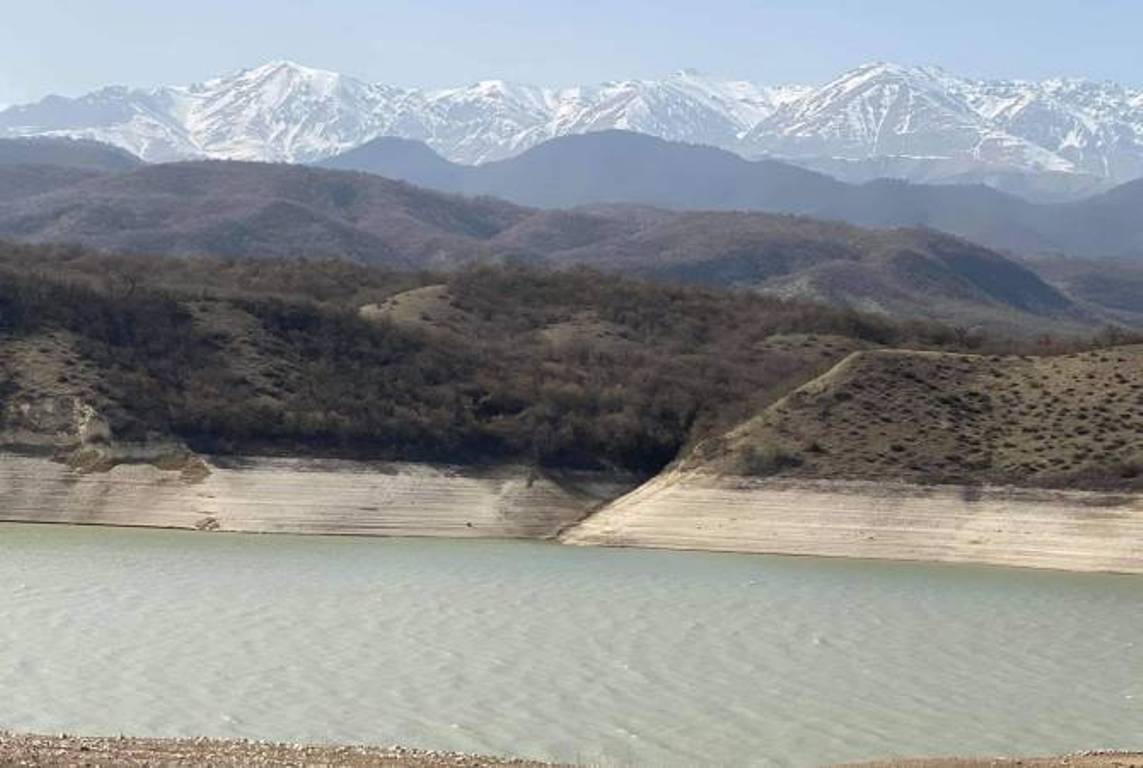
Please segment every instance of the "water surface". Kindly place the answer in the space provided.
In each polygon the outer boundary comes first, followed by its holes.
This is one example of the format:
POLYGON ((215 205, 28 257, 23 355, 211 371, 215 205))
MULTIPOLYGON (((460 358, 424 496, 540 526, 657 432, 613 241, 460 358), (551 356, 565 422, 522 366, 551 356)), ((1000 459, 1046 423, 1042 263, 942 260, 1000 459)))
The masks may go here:
POLYGON ((407 745, 615 765, 804 765, 898 755, 1049 753, 1082 749, 1143 747, 1143 578, 984 568, 738 555, 568 548, 543 543, 249 536, 110 529, 0 525, 0 729, 101 734, 240 737, 407 745))

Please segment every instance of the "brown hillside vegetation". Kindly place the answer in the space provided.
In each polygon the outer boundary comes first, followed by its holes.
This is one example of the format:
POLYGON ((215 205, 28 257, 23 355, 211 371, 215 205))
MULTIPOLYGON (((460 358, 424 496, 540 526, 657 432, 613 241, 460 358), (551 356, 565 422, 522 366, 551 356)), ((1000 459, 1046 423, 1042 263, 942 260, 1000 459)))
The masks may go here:
POLYGON ((1010 332, 1031 329, 1030 317, 1038 331, 1077 332, 1099 317, 1098 305, 1086 312, 1027 268, 988 249, 930 230, 866 230, 844 224, 802 217, 725 213, 683 213, 632 233, 555 254, 552 258, 645 277, 711 285, 747 287, 767 294, 804 299, 896 317, 925 319, 1010 332))
POLYGON ((804 386, 718 440, 706 443, 689 463, 736 474, 891 480, 928 483, 972 483, 1143 490, 1143 344, 1066 355, 1041 357, 972 355, 926 352, 870 351, 855 353, 825 375, 804 386))
POLYGON ((10 248, 0 259, 0 394, 7 433, 28 432, 32 422, 55 423, 79 401, 107 419, 117 440, 179 439, 200 450, 468 462, 520 460, 551 466, 616 466, 643 472, 656 472, 694 438, 726 429, 801 383, 821 373, 854 349, 883 344, 954 345, 965 340, 941 327, 907 326, 812 305, 720 291, 641 284, 587 272, 547 273, 524 269, 484 268, 441 275, 412 275, 339 262, 232 262, 104 256, 76 249, 10 248), (361 311, 366 307, 402 309, 391 317, 361 311), (780 341, 789 334, 804 334, 795 345, 780 341))
MULTIPOLYGON (((547 272, 524 268, 476 268, 439 275, 391 271, 344 262, 244 261, 107 256, 78 249, 10 247, 0 252, 0 401, 6 433, 28 433, 38 424, 65 423, 64 415, 92 410, 108 421, 116 440, 176 439, 204 452, 339 456, 455 462, 523 461, 546 466, 618 468, 655 473, 695 441, 723 433, 831 368, 853 351, 891 347, 952 351, 1025 349, 936 325, 902 323, 802 302, 720 290, 636 282, 585 270, 547 272)), ((1133 380, 1111 380, 1104 393, 1122 407, 1133 380)))
POLYGON ((1040 259, 1028 264, 1040 274, 1062 289, 1081 305, 1103 313, 1109 318, 1128 326, 1143 327, 1143 259, 1105 260, 1096 262, 1071 259, 1040 259))
POLYGON ((445 270, 473 264, 525 263, 567 268, 581 265, 643 278, 752 290, 902 318, 930 320, 1009 333, 1084 333, 1109 322, 1134 323, 1135 317, 1101 305, 1098 293, 1083 307, 1023 266, 999 253, 932 230, 872 230, 802 217, 756 213, 674 213, 627 206, 604 206, 566 211, 535 210, 488 198, 468 198, 432 191, 371 175, 292 166, 231 162, 200 162, 151 166, 69 182, 55 169, 30 183, 26 169, 0 167, 0 196, 18 197, 0 201, 0 237, 39 243, 74 242, 111 251, 181 255, 270 258, 340 258, 406 270, 445 270))

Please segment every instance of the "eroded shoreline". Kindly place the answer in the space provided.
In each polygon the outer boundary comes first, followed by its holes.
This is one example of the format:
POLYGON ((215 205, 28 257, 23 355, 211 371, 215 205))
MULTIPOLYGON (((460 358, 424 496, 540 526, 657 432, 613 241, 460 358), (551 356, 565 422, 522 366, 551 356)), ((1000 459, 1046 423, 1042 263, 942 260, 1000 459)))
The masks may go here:
POLYGON ((924 486, 905 483, 833 480, 779 480, 720 476, 701 472, 665 473, 609 504, 561 536, 563 543, 576 545, 645 547, 671 549, 975 564, 1086 572, 1143 574, 1143 499, 1138 495, 988 486, 924 486))
POLYGON ((1122 494, 1002 487, 938 486, 834 480, 755 479, 698 472, 669 471, 639 486, 634 477, 598 472, 539 473, 525 466, 475 467, 296 459, 249 458, 223 461, 206 459, 192 470, 130 462, 89 472, 41 455, 0 451, 0 521, 257 533, 543 539, 570 545, 633 547, 979 564, 1074 571, 1143 574, 1143 496, 1122 494))
POLYGON ((86 471, 46 457, 0 451, 0 520, 11 522, 82 524, 232 532, 390 536, 488 537, 541 539, 552 537, 610 499, 633 487, 637 481, 627 476, 580 472, 539 474, 524 466, 478 467, 284 458, 204 459, 192 472, 145 463, 123 463, 101 471, 86 471))

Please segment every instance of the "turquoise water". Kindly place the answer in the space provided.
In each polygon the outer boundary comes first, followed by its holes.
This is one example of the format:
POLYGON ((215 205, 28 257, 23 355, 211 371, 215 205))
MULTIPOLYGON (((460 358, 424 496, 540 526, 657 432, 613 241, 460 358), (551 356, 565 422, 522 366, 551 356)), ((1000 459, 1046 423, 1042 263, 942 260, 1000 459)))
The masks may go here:
POLYGON ((608 765, 805 765, 897 755, 1051 753, 1085 748, 1143 748, 1143 578, 965 567, 716 554, 566 548, 543 543, 238 536, 89 528, 0 526, 0 729, 101 734, 243 737, 296 741, 346 741, 508 754, 608 765))

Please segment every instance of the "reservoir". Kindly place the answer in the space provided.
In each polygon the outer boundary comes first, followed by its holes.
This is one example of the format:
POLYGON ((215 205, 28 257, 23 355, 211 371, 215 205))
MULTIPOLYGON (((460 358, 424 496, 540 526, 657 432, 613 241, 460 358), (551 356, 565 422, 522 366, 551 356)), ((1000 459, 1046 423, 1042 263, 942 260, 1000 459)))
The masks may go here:
POLYGON ((893 756, 1047 754, 1090 749, 1143 747, 1143 578, 994 568, 724 554, 580 548, 533 542, 236 535, 77 527, 0 525, 0 730, 109 735, 237 737, 281 741, 365 743, 500 754, 600 765, 748 765, 801 766, 893 756))

